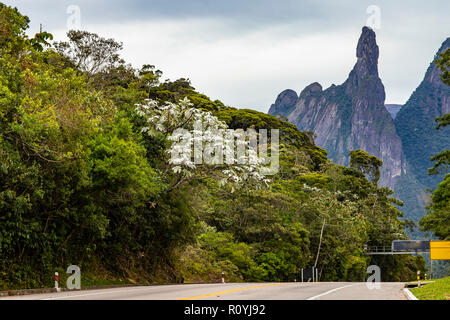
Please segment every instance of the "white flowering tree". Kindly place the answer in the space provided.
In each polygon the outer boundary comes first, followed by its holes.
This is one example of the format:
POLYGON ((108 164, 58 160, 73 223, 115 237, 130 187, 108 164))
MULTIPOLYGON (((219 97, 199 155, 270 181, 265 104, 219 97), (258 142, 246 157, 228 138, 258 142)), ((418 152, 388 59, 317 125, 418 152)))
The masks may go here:
POLYGON ((177 176, 171 189, 175 188, 184 182, 201 177, 212 177, 219 181, 220 186, 230 184, 233 191, 244 186, 251 186, 258 189, 267 186, 270 181, 264 173, 266 158, 258 156, 255 145, 256 131, 246 133, 242 130, 232 130, 228 128, 227 124, 210 113, 193 107, 192 103, 186 98, 176 103, 166 102, 160 105, 156 100, 147 99, 145 104, 136 104, 136 113, 146 121, 146 125, 142 128, 142 132, 149 135, 164 134, 170 142, 170 146, 166 151, 168 158, 166 171, 177 176))

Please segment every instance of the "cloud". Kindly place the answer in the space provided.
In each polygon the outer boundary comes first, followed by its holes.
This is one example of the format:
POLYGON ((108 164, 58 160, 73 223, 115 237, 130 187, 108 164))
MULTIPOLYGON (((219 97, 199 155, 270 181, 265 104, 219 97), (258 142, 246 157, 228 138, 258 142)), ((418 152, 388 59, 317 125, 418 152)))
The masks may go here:
MULTIPOLYGON (((15 5, 32 19, 32 33, 37 31, 40 23, 59 40, 64 40, 67 16, 66 11, 68 4, 80 5, 82 28, 124 42, 123 57, 137 67, 147 63, 155 65, 164 72, 163 77, 173 79, 181 77, 190 78, 194 86, 202 93, 236 107, 251 108, 266 112, 278 93, 287 88, 300 91, 307 85, 317 80, 325 88, 333 83, 338 84, 344 81, 356 61, 355 51, 358 38, 368 16, 366 10, 372 1, 319 1, 231 0, 227 1, 205 0, 188 1, 182 0, 120 1, 74 1, 23 0, 17 3, 5 2, 15 5)), ((416 0, 402 3, 382 0, 378 2, 381 12, 381 29, 376 30, 380 54, 379 69, 387 94, 387 103, 404 103, 419 83, 439 46, 448 35, 448 14, 450 7, 448 1, 423 2, 416 0)))
MULTIPOLYGON (((344 81, 355 60, 355 46, 359 31, 347 34, 341 32, 313 34, 292 33, 288 31, 299 27, 294 25, 270 26, 243 33, 228 30, 230 23, 227 19, 200 19, 168 20, 135 23, 102 25, 90 25, 88 29, 94 32, 123 41, 124 45, 123 57, 137 67, 147 63, 153 64, 164 72, 164 78, 175 79, 181 77, 189 77, 197 89, 215 99, 219 99, 229 105, 256 109, 266 112, 271 102, 281 90, 289 87, 299 91, 311 82, 322 79, 325 86, 344 81)), ((54 31, 55 37, 60 39, 64 37, 65 30, 54 31)))

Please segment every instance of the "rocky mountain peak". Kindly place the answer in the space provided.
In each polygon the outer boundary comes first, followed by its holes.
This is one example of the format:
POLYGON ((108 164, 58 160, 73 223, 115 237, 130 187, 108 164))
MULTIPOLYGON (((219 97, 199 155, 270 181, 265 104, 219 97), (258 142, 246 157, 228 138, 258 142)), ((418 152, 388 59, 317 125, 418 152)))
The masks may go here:
POLYGON ((378 71, 377 66, 379 54, 379 50, 378 46, 376 42, 376 36, 374 31, 368 27, 363 27, 361 36, 360 36, 357 47, 356 54, 358 61, 356 66, 360 66, 360 71, 364 71, 364 73, 360 73, 361 77, 368 73, 374 74, 378 75, 378 71))
POLYGON ((406 165, 403 154, 401 142, 395 131, 393 120, 384 105, 385 97, 384 85, 378 75, 378 63, 379 51, 374 30, 364 26, 357 45, 356 54, 357 60, 347 80, 341 85, 334 85, 324 90, 317 81, 304 88, 294 103, 294 93, 288 95, 293 99, 287 99, 287 93, 283 92, 269 110, 269 114, 276 115, 281 114, 301 130, 316 132, 315 143, 328 151, 329 157, 339 164, 348 165, 349 161, 348 151, 362 149, 380 158, 384 163, 381 174, 380 185, 393 186, 396 179, 406 172, 406 165))
POLYGON ((272 104, 269 110, 269 114, 273 114, 276 115, 280 114, 284 116, 287 116, 292 110, 294 108, 297 101, 298 97, 297 93, 293 90, 289 89, 287 89, 283 91, 278 95, 274 104, 272 104))
POLYGON ((433 86, 438 87, 446 87, 446 85, 442 83, 442 82, 440 78, 441 71, 435 63, 434 60, 438 59, 440 58, 440 54, 450 48, 450 37, 443 42, 441 46, 437 52, 426 73, 424 78, 424 82, 427 82, 432 83, 433 86))
POLYGON ((322 91, 322 87, 318 82, 314 82, 306 87, 301 91, 300 97, 302 97, 311 93, 321 92, 322 91))
POLYGON ((438 55, 443 52, 449 48, 450 48, 450 37, 448 37, 442 44, 440 48, 437 53, 437 55, 438 55))
POLYGON ((291 100, 295 100, 298 98, 297 94, 294 90, 290 89, 287 89, 283 91, 278 95, 277 100, 281 101, 286 99, 291 100))

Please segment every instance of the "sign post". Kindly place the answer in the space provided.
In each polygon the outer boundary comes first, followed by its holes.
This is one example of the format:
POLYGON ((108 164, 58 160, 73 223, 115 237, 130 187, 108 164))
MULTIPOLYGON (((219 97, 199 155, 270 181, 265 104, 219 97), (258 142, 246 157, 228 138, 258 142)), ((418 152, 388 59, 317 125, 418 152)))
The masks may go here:
POLYGON ((433 275, 433 260, 430 259, 430 266, 431 264, 430 273, 430 281, 432 279, 433 275))

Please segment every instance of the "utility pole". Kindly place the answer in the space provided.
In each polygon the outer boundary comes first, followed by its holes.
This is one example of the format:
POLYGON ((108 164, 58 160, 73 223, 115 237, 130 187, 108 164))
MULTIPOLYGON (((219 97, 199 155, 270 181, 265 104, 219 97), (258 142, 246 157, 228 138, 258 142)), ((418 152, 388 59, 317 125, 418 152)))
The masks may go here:
POLYGON ((319 244, 317 253, 315 262, 314 267, 315 269, 317 266, 318 260, 320 252, 321 245, 322 241, 323 233, 326 220, 326 218, 323 219, 323 220, 320 236, 319 244))

